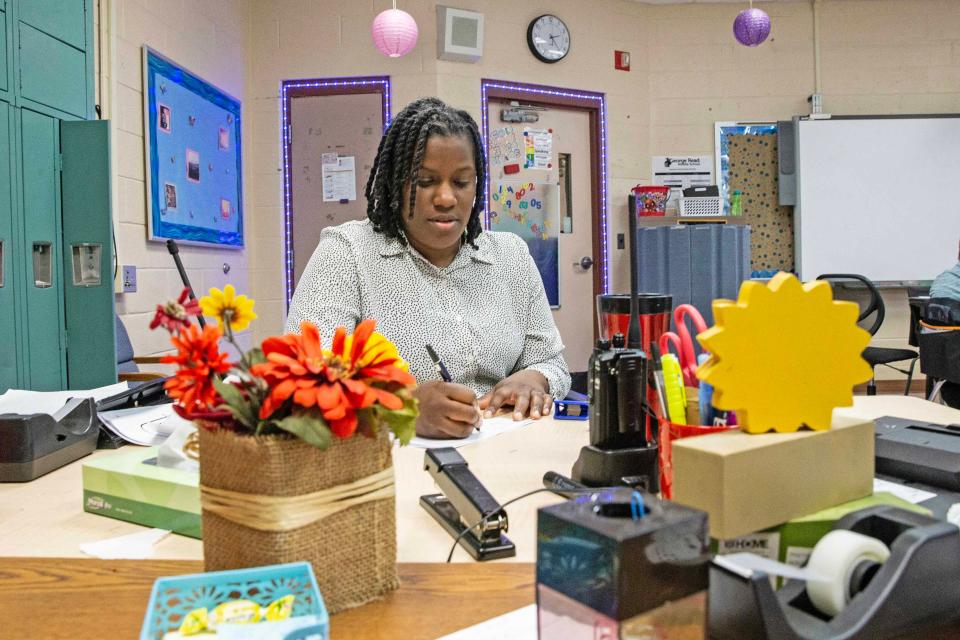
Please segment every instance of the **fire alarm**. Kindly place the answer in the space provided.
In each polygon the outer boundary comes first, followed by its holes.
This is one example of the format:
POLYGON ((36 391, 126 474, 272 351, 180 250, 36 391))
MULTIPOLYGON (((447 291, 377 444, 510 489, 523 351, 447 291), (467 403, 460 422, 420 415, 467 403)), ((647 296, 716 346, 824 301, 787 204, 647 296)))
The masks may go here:
POLYGON ((630 53, 625 51, 615 51, 615 69, 619 70, 630 71, 630 53))

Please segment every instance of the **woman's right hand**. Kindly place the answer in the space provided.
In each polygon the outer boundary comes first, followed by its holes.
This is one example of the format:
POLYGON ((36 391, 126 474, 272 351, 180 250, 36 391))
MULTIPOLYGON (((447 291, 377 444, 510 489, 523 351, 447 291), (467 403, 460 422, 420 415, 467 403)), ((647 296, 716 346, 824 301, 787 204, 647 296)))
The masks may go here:
POLYGON ((461 384, 438 381, 429 381, 417 386, 413 393, 419 404, 419 415, 416 422, 416 434, 423 437, 443 439, 467 437, 481 421, 481 414, 477 404, 477 398, 472 389, 461 384))

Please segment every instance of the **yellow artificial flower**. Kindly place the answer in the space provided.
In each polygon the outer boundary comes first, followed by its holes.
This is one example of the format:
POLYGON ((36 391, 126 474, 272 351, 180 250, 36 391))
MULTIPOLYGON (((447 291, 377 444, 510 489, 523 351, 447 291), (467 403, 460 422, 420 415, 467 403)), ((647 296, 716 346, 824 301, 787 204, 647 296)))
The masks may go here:
MULTIPOLYGON (((360 370, 383 361, 394 361, 394 366, 405 372, 409 372, 409 364, 401 358, 394 343, 378 332, 373 332, 367 340, 361 353, 354 364, 355 369, 360 370)), ((345 337, 344 353, 348 354, 352 353, 353 335, 345 337)))
POLYGON ((200 299, 200 304, 203 315, 215 317, 222 329, 227 322, 232 331, 241 331, 247 328, 252 320, 256 319, 257 315, 253 312, 254 300, 244 295, 237 296, 233 285, 227 284, 222 292, 216 287, 209 289, 209 295, 200 299))

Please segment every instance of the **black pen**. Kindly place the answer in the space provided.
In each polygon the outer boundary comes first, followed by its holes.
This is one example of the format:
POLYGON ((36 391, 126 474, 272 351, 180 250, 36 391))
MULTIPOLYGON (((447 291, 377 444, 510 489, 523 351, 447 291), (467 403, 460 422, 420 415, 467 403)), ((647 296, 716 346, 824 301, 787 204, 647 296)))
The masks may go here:
POLYGON ((436 352, 430 344, 426 344, 426 349, 434 364, 436 370, 438 374, 444 382, 451 382, 452 380, 444 364, 440 359, 436 352))
MULTIPOLYGON (((426 349, 430 357, 434 364, 436 370, 441 379, 445 382, 452 382, 452 379, 448 371, 436 352, 430 344, 426 344, 426 349)), ((479 423, 475 425, 476 430, 479 431, 480 427, 479 423)))

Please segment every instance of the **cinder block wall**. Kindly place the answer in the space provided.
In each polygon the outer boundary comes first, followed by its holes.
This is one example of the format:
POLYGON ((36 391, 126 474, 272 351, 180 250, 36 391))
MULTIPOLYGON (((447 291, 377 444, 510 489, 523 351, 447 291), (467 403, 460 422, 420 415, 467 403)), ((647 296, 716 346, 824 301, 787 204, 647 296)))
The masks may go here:
MULTIPOLYGON (((399 6, 415 17, 422 33, 415 51, 400 59, 386 59, 372 45, 369 29, 375 15, 391 6, 390 0, 116 0, 120 17, 116 37, 119 84, 116 131, 120 261, 138 264, 141 270, 140 294, 117 296, 139 353, 166 348, 161 336, 132 328, 143 323, 157 300, 177 292, 178 279, 162 246, 146 242, 143 173, 140 43, 147 43, 241 98, 244 103, 246 251, 184 250, 187 267, 200 272, 200 288, 231 282, 256 297, 259 317, 250 337, 257 339, 281 331, 284 319, 283 226, 279 123, 279 85, 283 79, 382 74, 392 76, 394 110, 422 95, 436 95, 480 118, 480 78, 511 80, 604 92, 608 100, 610 239, 626 230, 626 192, 635 184, 651 180, 651 155, 714 153, 714 122, 730 120, 777 120, 810 111, 807 98, 814 90, 814 19, 810 1, 757 3, 770 14, 773 26, 769 40, 758 48, 746 48, 733 41, 730 25, 744 3, 647 4, 630 0, 555 0, 545 4, 500 0, 462 0, 456 6, 485 13, 485 55, 476 65, 436 60, 436 21, 434 0, 403 0, 399 6), (524 35, 528 21, 546 11, 562 16, 572 31, 572 51, 566 60, 552 66, 539 63, 528 53, 524 35), (613 50, 630 50, 632 70, 628 73, 613 70, 613 50), (229 276, 222 275, 222 262, 232 263, 229 276)), ((960 2, 953 0, 824 0, 820 5, 821 82, 825 112, 851 114, 960 112, 960 2)), ((885 347, 906 344, 908 316, 905 290, 887 290, 887 319, 874 343, 885 347)), ((628 280, 627 252, 612 250, 612 289, 626 291, 628 280)), ((944 256, 945 268, 956 256, 944 256)))

